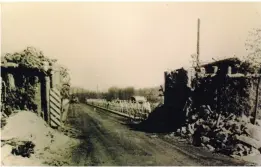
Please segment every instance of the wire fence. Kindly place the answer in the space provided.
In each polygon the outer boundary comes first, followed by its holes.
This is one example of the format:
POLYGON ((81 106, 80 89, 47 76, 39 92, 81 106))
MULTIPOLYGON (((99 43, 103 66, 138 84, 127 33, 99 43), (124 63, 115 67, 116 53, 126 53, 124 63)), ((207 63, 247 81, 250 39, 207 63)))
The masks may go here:
POLYGON ((127 114, 130 116, 142 118, 146 118, 152 110, 151 108, 151 104, 148 102, 138 103, 140 102, 135 102, 124 100, 118 100, 112 101, 110 102, 104 99, 89 99, 86 101, 88 105, 89 104, 96 106, 101 107, 112 110, 117 111, 122 113, 127 114))

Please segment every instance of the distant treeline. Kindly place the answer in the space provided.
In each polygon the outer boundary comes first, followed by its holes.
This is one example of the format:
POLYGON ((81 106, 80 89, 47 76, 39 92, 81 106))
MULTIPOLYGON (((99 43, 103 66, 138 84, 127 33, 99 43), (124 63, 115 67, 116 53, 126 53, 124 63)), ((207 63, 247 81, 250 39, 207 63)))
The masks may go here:
POLYGON ((161 99, 159 90, 160 88, 161 87, 148 88, 138 89, 134 89, 134 87, 129 87, 123 88, 113 87, 109 88, 107 92, 100 92, 92 91, 81 88, 77 88, 73 87, 72 89, 71 87, 71 94, 77 97, 78 97, 81 102, 84 102, 86 98, 89 99, 105 99, 109 101, 116 99, 124 100, 128 100, 133 96, 144 96, 150 102, 155 103, 160 102, 161 99))

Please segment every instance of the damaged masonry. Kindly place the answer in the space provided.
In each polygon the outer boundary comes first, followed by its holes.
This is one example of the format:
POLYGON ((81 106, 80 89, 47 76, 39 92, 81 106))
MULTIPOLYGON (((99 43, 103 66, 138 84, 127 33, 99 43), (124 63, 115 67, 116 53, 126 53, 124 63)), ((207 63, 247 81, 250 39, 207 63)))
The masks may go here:
POLYGON ((169 110, 173 110, 173 117, 184 118, 176 127, 181 127, 176 130, 176 134, 190 139, 194 146, 202 146, 211 151, 220 152, 227 155, 238 156, 253 155, 260 154, 261 148, 261 106, 259 105, 261 101, 260 96, 256 96, 256 92, 261 92, 260 80, 260 74, 250 73, 245 65, 238 58, 230 58, 207 64, 201 66, 200 72, 197 78, 187 71, 183 69, 177 70, 170 73, 165 73, 165 105, 167 105, 169 110), (189 80, 192 75, 193 78, 189 80), (256 90, 258 87, 259 91, 256 90))

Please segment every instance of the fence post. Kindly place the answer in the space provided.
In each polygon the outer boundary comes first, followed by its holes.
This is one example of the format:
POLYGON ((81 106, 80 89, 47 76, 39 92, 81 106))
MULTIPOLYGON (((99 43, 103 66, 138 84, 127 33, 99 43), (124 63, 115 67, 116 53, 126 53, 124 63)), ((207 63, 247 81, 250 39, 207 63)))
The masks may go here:
POLYGON ((259 94, 259 89, 261 77, 260 76, 256 79, 258 79, 256 90, 256 97, 255 101, 254 114, 253 124, 255 125, 256 123, 256 121, 258 113, 258 108, 259 94))
POLYGON ((63 107, 63 101, 64 101, 62 97, 61 98, 61 115, 60 116, 61 124, 62 128, 64 126, 63 122, 64 124, 63 120, 64 108, 63 109, 64 105, 63 107))

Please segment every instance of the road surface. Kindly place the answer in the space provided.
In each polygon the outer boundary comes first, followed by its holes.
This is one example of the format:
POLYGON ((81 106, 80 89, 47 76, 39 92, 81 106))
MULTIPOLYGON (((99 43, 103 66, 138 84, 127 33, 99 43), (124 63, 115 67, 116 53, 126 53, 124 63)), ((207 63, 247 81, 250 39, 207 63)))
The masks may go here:
POLYGON ((219 166, 220 165, 244 165, 243 162, 224 156, 211 153, 201 149, 183 143, 167 141, 160 137, 156 137, 150 134, 133 130, 126 124, 127 119, 100 109, 94 109, 93 107, 83 104, 72 104, 70 106, 67 121, 67 125, 76 128, 81 131, 81 137, 80 135, 81 144, 75 148, 72 154, 72 165, 93 165, 97 166, 114 165, 135 165, 139 166, 152 165, 170 165, 174 166, 181 165, 202 165, 206 166, 213 165, 219 166))

